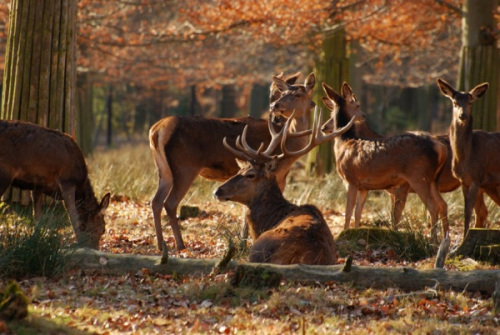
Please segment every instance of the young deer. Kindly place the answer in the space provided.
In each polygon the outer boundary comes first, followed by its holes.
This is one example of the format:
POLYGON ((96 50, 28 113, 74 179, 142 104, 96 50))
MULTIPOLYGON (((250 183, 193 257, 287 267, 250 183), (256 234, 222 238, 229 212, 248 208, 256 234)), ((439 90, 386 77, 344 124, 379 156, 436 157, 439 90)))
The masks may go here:
POLYGON ((310 141, 306 146, 299 150, 291 152, 285 147, 292 117, 288 119, 283 129, 278 133, 273 134, 273 139, 264 151, 263 144, 257 150, 251 149, 246 140, 248 127, 246 127, 241 137, 236 142, 237 149, 232 148, 224 139, 224 146, 242 161, 237 160, 241 168, 237 175, 228 180, 214 192, 214 196, 221 201, 233 201, 241 203, 248 207, 247 220, 254 243, 250 250, 249 261, 254 262, 284 264, 293 264, 298 263, 324 265, 334 264, 336 260, 336 249, 333 237, 321 213, 316 207, 309 205, 298 206, 291 203, 284 198, 277 182, 276 175, 291 156, 300 157, 317 145, 326 142, 348 130, 352 126, 353 120, 342 128, 326 136, 321 132, 320 119, 315 111, 315 119, 313 127, 313 135, 310 141), (282 153, 278 155, 272 155, 276 148, 281 143, 282 153))
MULTIPOLYGON (((200 117, 189 117, 171 116, 160 120, 151 127, 149 134, 150 147, 158 172, 159 179, 158 188, 152 200, 152 209, 157 239, 158 249, 162 249, 163 234, 161 224, 161 218, 162 206, 166 210, 169 222, 174 235, 176 248, 180 250, 185 249, 176 214, 178 206, 196 177, 199 175, 210 180, 224 181, 236 174, 239 169, 234 159, 234 155, 223 148, 222 141, 225 136, 230 143, 234 143, 238 135, 242 133, 244 127, 248 125, 249 131, 248 141, 252 146, 263 142, 268 144, 271 137, 266 120, 248 117, 227 119, 200 117)), ((272 77, 276 84, 271 89, 270 99, 274 99, 282 95, 278 91, 287 85, 298 86, 293 84, 297 78, 297 74, 284 78, 278 76, 272 77)), ((280 188, 284 188, 289 167, 293 164, 293 160, 289 160, 288 169, 281 169, 277 177, 280 188)), ((297 130, 306 129, 309 124, 308 115, 297 121, 297 130), (307 119, 305 126, 300 123, 307 119)), ((304 96, 295 98, 297 109, 301 112, 304 96)), ((302 139, 292 139, 290 146, 294 148, 303 143, 302 139)), ((290 109, 294 106, 293 99, 288 99, 290 109)), ((279 129, 283 126, 278 124, 270 127, 279 129)))
MULTIPOLYGON (((438 190, 442 193, 449 192, 456 190, 461 184, 459 180, 453 176, 452 169, 452 155, 449 137, 447 133, 446 135, 439 135, 435 136, 440 142, 446 145, 448 154, 445 164, 439 174, 437 181, 438 190)), ((416 192, 406 183, 398 187, 387 190, 390 195, 392 204, 391 217, 391 221, 395 227, 400 222, 407 198, 409 192, 416 192)), ((357 121, 353 127, 356 137, 366 139, 380 139, 384 137, 371 129, 368 124, 364 113, 361 118, 357 121)), ((487 216, 488 212, 483 196, 478 195, 474 209, 476 213, 476 227, 483 227, 487 216)), ((361 214, 367 195, 368 191, 363 191, 359 190, 357 197, 355 211, 355 225, 358 227, 361 219, 361 214)), ((354 115, 348 115, 351 117, 354 115)))
POLYGON ((33 124, 19 121, 8 121, 2 120, 0 124, 0 197, 11 186, 32 191, 33 198, 34 214, 36 220, 40 219, 42 206, 42 193, 63 200, 75 233, 78 243, 98 249, 99 241, 105 230, 104 214, 109 204, 110 193, 107 193, 99 204, 96 199, 88 177, 87 167, 82 153, 75 141, 69 136, 60 132, 33 124))
MULTIPOLYGON (((443 236, 448 231, 447 212, 447 206, 437 188, 436 179, 446 160, 447 154, 446 146, 439 141, 429 135, 409 133, 385 138, 372 139, 358 138, 354 128, 335 139, 334 149, 336 160, 337 171, 347 185, 347 200, 345 218, 345 230, 349 227, 353 209, 357 200, 363 202, 368 190, 396 190, 402 186, 412 187, 426 206, 431 216, 433 237, 435 234, 435 225, 440 217, 443 225, 443 236), (356 199, 359 190, 362 197, 356 199)), ((323 88, 327 96, 322 98, 325 105, 332 111, 331 120, 326 123, 324 129, 329 127, 336 129, 345 126, 351 115, 360 115, 359 105, 349 85, 344 83, 340 95, 329 86, 323 83, 323 88)))
POLYGON ((473 129, 472 102, 483 96, 489 87, 489 83, 481 83, 468 92, 462 92, 455 90, 450 84, 439 78, 437 84, 442 94, 449 98, 453 104, 453 115, 450 127, 450 142, 453 155, 452 164, 452 173, 461 181, 465 204, 464 219, 464 237, 466 236, 469 228, 473 205, 477 206, 478 196, 482 197, 482 193, 486 193, 496 204, 500 205, 500 156, 499 152, 500 144, 500 132, 487 132, 473 129))

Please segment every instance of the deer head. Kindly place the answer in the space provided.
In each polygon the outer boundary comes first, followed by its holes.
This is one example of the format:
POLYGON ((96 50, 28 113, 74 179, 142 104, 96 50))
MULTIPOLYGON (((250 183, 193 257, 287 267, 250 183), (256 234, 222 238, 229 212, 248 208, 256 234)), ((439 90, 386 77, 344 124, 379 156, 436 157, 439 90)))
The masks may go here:
MULTIPOLYGON (((330 86, 325 83, 322 83, 323 90, 327 96, 322 98, 323 102, 328 109, 332 111, 330 119, 324 123, 322 130, 328 133, 335 129, 335 122, 338 122, 337 118, 343 117, 346 121, 355 117, 359 121, 365 120, 365 113, 360 110, 360 103, 356 98, 350 86, 345 81, 341 88, 341 94, 339 94, 333 90, 330 86), (337 115, 339 110, 342 106, 343 115, 337 115)), ((337 124, 343 124, 341 122, 337 124)))
POLYGON ((321 130, 321 113, 315 107, 313 127, 311 130, 298 133, 290 133, 290 125, 294 115, 293 113, 287 120, 283 128, 278 132, 271 131, 272 139, 267 148, 262 144, 258 149, 254 149, 249 146, 246 140, 247 132, 246 126, 242 134, 236 139, 236 148, 231 147, 224 138, 223 145, 237 157, 237 161, 241 169, 236 175, 224 183, 215 191, 214 196, 221 201, 235 201, 247 205, 271 188, 279 190, 276 179, 276 174, 282 167, 282 163, 291 157, 301 156, 307 153, 318 145, 327 142, 349 130, 357 118, 353 118, 345 127, 326 135, 321 130), (286 142, 288 137, 295 136, 304 136, 312 132, 312 136, 306 146, 298 150, 292 152, 286 148, 286 142), (282 153, 277 155, 273 153, 280 144, 282 153))
POLYGON ((452 101, 453 105, 453 119, 457 121, 459 124, 463 124, 467 122, 467 120, 472 120, 471 109, 472 111, 472 103, 479 98, 483 96, 489 87, 489 83, 483 83, 476 86, 468 92, 462 92, 455 90, 452 86, 442 79, 437 79, 437 84, 441 92, 452 101))
POLYGON ((270 106, 270 112, 276 115, 282 115, 289 118, 292 112, 296 111, 295 116, 298 118, 302 116, 315 106, 314 102, 312 100, 313 91, 315 84, 315 77, 314 73, 310 73, 303 84, 291 84, 284 80, 278 76, 273 76, 273 84, 276 85, 278 91, 281 95, 279 99, 273 102, 270 106))

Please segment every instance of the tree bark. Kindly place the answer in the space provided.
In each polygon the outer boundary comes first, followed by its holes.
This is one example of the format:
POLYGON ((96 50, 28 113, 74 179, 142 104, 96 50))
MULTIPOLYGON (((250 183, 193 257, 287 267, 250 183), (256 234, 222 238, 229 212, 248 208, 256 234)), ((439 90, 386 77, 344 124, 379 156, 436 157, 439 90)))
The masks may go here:
MULTIPOLYGON (((240 263, 232 261, 227 265, 227 270, 234 270, 238 267, 243 267, 251 271, 257 268, 280 274, 286 279, 314 284, 320 282, 352 283, 359 287, 380 289, 397 288, 407 291, 422 290, 429 287, 445 290, 481 292, 491 294, 495 289, 495 284, 500 278, 500 270, 452 271, 447 271, 442 269, 420 270, 409 268, 382 268, 352 265, 348 271, 344 271, 344 265, 323 266, 301 265, 280 265, 249 263, 240 263)), ((69 267, 84 270, 94 270, 103 274, 120 275, 147 269, 152 273, 185 275, 206 274, 210 273, 219 263, 218 259, 205 260, 201 259, 191 259, 169 258, 167 264, 162 264, 160 256, 150 256, 126 254, 115 254, 89 249, 78 249, 73 252, 68 253, 69 267)))
MULTIPOLYGON (((12 0, 7 41, 0 118, 26 121, 57 129, 76 137, 75 87, 76 83, 76 30, 76 0, 12 0)), ((19 196, 11 196, 12 200, 17 201, 19 196)), ((30 197, 25 195, 19 197, 26 199, 30 197)))
POLYGON ((75 61, 76 39, 75 33, 76 25, 76 0, 12 0, 11 5, 10 22, 8 36, 5 73, 3 85, 1 119, 16 119, 35 123, 64 131, 74 136, 76 132, 75 111, 75 102, 76 72, 75 61))
MULTIPOLYGON (((345 31, 342 27, 332 31, 326 32, 323 40, 322 53, 317 61, 315 70, 316 80, 315 91, 313 100, 321 104, 321 97, 324 95, 321 83, 324 82, 338 91, 344 81, 349 81, 349 60, 346 53, 346 47, 345 31)), ((311 151, 308 155, 306 168, 310 171, 314 171, 318 175, 331 172, 335 166, 334 157, 332 147, 332 141, 319 146, 311 151)), ((324 121, 329 118, 329 110, 323 113, 324 121)), ((319 106, 320 109, 325 110, 324 106, 319 106)))
POLYGON ((490 87, 486 95, 475 103, 473 108, 474 112, 474 127, 485 130, 492 131, 498 130, 497 124, 497 120, 500 116, 500 106, 499 102, 500 88, 500 50, 497 46, 496 35, 496 21, 494 15, 497 4, 497 0, 485 0, 481 1, 471 0, 465 0, 463 7, 462 30, 462 47, 460 61, 460 70, 458 84, 458 89, 466 91, 471 89, 476 85, 483 82, 489 82, 490 87))

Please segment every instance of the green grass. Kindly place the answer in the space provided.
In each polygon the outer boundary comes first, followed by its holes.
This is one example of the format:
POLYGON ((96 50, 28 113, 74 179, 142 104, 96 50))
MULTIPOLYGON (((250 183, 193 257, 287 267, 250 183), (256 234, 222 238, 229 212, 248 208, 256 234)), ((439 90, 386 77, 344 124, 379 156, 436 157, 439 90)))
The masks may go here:
POLYGON ((64 270, 63 249, 68 246, 69 237, 67 227, 69 223, 66 213, 60 206, 51 206, 44 214, 36 226, 27 210, 16 207, 11 207, 1 202, 0 207, 0 241, 0 261, 1 275, 5 278, 20 278, 38 276, 55 276, 64 270))

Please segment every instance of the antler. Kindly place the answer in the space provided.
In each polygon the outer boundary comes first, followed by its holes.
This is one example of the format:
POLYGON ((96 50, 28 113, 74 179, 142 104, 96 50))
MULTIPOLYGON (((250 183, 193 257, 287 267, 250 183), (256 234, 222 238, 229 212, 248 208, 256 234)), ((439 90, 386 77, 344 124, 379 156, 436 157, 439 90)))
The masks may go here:
POLYGON ((298 156, 304 155, 318 145, 330 141, 336 137, 341 135, 348 131, 352 126, 358 117, 354 116, 347 125, 327 135, 321 131, 322 126, 321 124, 322 114, 321 110, 318 111, 317 105, 314 110, 314 116, 313 127, 312 131, 313 135, 310 140, 308 144, 303 148, 293 152, 288 150, 286 147, 286 141, 289 134, 288 130, 289 126, 289 122, 285 123, 284 130, 284 135, 282 138, 281 146, 282 154, 280 154, 279 158, 298 156))
POLYGON ((269 129, 271 136, 271 140, 265 151, 263 142, 257 150, 251 148, 247 141, 248 125, 244 128, 241 136, 238 136, 235 144, 237 149, 230 146, 227 142, 226 136, 223 140, 223 145, 237 157, 244 160, 252 160, 261 159, 269 160, 275 158, 280 159, 304 155, 318 145, 330 141, 334 138, 341 135, 350 129, 357 117, 353 117, 347 125, 327 135, 321 131, 321 111, 315 106, 313 128, 308 130, 297 132, 289 132, 292 120, 294 119, 294 113, 289 117, 282 128, 279 132, 275 131, 270 120, 268 122, 269 129), (303 148, 292 152, 286 148, 286 142, 288 138, 298 137, 312 134, 313 134, 308 144, 303 148), (280 144, 282 154, 277 155, 273 153, 280 144))
MULTIPOLYGON (((289 129, 291 121, 293 120, 293 112, 280 131, 276 131, 272 123, 271 118, 268 119, 268 126, 271 136, 271 140, 266 149, 264 151, 264 143, 262 143, 257 150, 251 148, 247 141, 248 125, 246 125, 241 135, 237 137, 235 144, 236 149, 230 146, 227 142, 226 136, 223 140, 223 145, 237 157, 244 160, 259 159, 269 159, 273 157, 272 153, 274 152, 276 148, 280 145, 284 130, 289 129)), ((311 130, 307 130, 291 135, 295 137, 300 136, 311 134, 311 130)))

